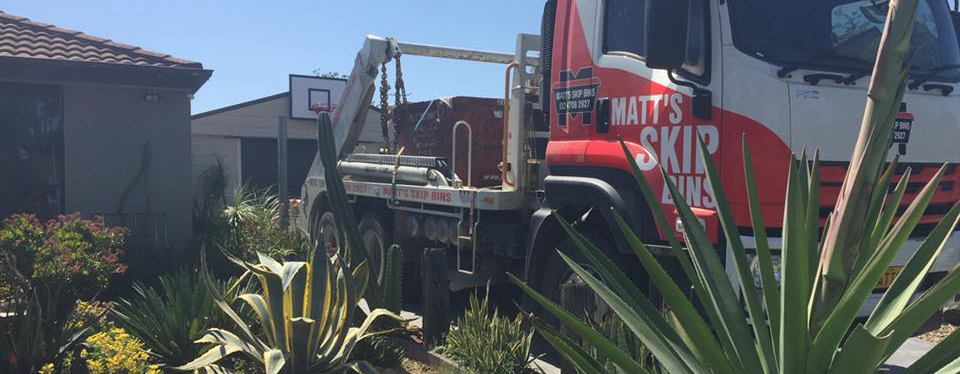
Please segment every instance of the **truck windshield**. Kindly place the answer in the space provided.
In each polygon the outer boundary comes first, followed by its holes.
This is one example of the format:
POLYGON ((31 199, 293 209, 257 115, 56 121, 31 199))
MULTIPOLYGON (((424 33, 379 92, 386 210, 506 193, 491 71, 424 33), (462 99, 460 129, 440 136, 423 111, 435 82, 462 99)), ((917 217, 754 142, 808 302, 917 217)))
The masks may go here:
MULTIPOLYGON (((734 42, 738 48, 761 59, 785 66, 850 71, 860 71, 872 69, 887 13, 887 1, 879 0, 730 0, 734 42)), ((960 79, 960 49, 946 2, 942 0, 920 0, 911 45, 913 56, 913 73, 926 76, 931 79, 955 81, 960 79)))

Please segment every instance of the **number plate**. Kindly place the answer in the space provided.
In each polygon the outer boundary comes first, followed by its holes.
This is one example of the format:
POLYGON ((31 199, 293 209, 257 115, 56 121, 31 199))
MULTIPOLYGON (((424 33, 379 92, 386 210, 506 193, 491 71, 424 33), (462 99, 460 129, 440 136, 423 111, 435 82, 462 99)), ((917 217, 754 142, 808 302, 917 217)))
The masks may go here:
POLYGON ((897 276, 902 271, 902 267, 888 267, 882 277, 873 291, 883 291, 889 288, 892 284, 897 276))

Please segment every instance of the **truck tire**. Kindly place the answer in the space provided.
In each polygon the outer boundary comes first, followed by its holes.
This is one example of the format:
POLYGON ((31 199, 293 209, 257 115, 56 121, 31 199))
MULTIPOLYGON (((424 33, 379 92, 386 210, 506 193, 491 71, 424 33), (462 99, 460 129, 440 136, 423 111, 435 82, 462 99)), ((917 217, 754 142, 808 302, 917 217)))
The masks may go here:
MULTIPOLYGON (((563 260, 556 251, 563 253, 575 261, 584 268, 599 277, 597 271, 592 271, 593 266, 582 253, 573 240, 567 237, 556 246, 555 250, 540 256, 541 265, 533 264, 535 274, 541 274, 535 286, 537 291, 559 305, 561 301, 561 287, 566 283, 579 283, 583 282, 563 260)), ((617 255, 612 246, 605 241, 592 236, 587 235, 588 239, 613 261, 617 261, 617 255)), ((594 319, 598 321, 609 313, 609 309, 601 300, 596 299, 594 319)), ((538 315, 542 316, 548 321, 556 321, 553 317, 537 306, 538 315)), ((583 311, 577 311, 577 315, 583 311)))
POLYGON ((323 213, 317 223, 317 231, 323 238, 323 242, 322 244, 328 255, 328 256, 332 256, 338 253, 340 248, 339 241, 339 232, 337 222, 333 213, 328 211, 323 213))
POLYGON ((394 244, 392 233, 388 220, 379 212, 370 209, 363 216, 359 224, 359 228, 361 239, 365 247, 366 252, 371 262, 369 266, 373 274, 377 274, 377 278, 378 282, 383 282, 381 270, 385 265, 387 249, 394 244))

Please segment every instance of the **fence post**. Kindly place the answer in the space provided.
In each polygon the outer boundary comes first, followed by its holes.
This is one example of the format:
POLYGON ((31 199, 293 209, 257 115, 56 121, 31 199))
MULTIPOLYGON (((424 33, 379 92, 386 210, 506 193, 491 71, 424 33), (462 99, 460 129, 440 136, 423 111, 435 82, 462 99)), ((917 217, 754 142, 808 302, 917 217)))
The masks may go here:
POLYGON ((285 230, 288 228, 289 208, 288 188, 287 151, 287 132, 288 122, 286 116, 279 116, 278 135, 278 194, 280 205, 280 227, 285 230))
POLYGON ((422 277, 423 331, 424 341, 429 345, 433 345, 439 342, 440 338, 449 331, 450 319, 450 308, 449 279, 447 261, 447 248, 425 248, 422 255, 422 277))

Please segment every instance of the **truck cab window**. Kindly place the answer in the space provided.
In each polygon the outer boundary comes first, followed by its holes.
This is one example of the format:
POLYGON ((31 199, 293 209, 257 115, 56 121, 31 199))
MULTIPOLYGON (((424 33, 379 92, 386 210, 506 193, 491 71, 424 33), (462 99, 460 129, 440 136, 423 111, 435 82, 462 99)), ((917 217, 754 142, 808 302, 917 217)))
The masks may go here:
POLYGON ((646 2, 642 0, 606 0, 604 12, 604 33, 603 52, 609 54, 625 54, 641 58, 644 54, 644 15, 646 2))
MULTIPOLYGON (((833 52, 839 55, 862 60, 869 65, 874 62, 886 18, 888 2, 857 1, 834 6, 831 12, 831 38, 833 52)), ((943 49, 937 48, 940 37, 937 18, 926 1, 920 1, 918 7, 911 45, 914 55, 914 65, 920 67, 935 67, 940 65, 941 56, 939 55, 943 49)), ((939 24, 949 24, 944 18, 939 24)))
MULTIPOLYGON (((780 0, 729 0, 734 46, 755 57, 778 65, 845 72, 870 71, 875 60, 888 10, 888 0, 812 0, 802 1, 780 0)), ((913 57, 912 72, 914 76, 931 76, 933 80, 948 82, 960 81, 960 70, 953 67, 960 64, 960 51, 947 3, 942 0, 919 0, 913 33, 910 46, 913 57)))
MULTIPOLYGON (((642 0, 607 0, 605 4, 604 33, 604 54, 622 54, 641 59, 644 55, 644 16, 646 1, 642 0)), ((707 39, 708 21, 706 16, 708 4, 707 0, 688 0, 690 4, 690 16, 688 27, 686 60, 682 71, 683 75, 694 80, 703 80, 707 73, 707 65, 708 43, 707 39)))
POLYGON ((688 73, 683 75, 696 81, 703 81, 707 80, 708 67, 707 59, 709 54, 709 43, 708 39, 709 21, 707 17, 709 4, 707 0, 689 0, 690 17, 688 21, 686 61, 684 62, 682 73, 688 73))

